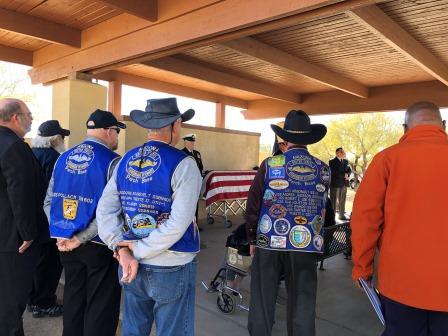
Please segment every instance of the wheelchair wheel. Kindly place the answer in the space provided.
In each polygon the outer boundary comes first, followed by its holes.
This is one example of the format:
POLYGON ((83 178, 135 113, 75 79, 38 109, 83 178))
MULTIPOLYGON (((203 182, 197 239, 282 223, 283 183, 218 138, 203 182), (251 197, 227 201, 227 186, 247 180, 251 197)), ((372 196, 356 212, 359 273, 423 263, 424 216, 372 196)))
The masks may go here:
POLYGON ((225 228, 231 228, 232 226, 232 221, 230 220, 226 220, 224 226, 225 224, 225 228))
POLYGON ((210 216, 208 216, 207 219, 207 224, 209 224, 209 225, 214 223, 214 218, 210 216))
POLYGON ((235 310, 235 303, 233 298, 229 295, 225 293, 221 293, 217 298, 217 305, 219 310, 225 314, 232 314, 235 310))

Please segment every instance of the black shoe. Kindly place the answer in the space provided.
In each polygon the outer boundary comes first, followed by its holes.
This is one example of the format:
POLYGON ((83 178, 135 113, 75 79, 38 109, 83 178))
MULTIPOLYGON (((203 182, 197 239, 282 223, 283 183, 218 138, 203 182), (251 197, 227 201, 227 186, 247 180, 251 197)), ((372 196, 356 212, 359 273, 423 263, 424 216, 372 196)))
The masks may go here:
POLYGON ((46 316, 53 317, 58 317, 62 315, 63 313, 63 306, 61 305, 56 304, 46 309, 35 306, 33 311, 32 314, 33 318, 42 318, 46 316))

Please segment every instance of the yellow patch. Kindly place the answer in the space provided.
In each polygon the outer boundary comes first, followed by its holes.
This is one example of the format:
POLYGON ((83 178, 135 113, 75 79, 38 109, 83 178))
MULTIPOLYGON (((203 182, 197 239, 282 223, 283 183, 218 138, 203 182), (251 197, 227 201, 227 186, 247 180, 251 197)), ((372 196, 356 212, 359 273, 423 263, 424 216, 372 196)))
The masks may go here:
POLYGON ((78 206, 78 202, 77 200, 69 199, 64 199, 63 202, 63 215, 65 219, 72 220, 76 218, 78 206))

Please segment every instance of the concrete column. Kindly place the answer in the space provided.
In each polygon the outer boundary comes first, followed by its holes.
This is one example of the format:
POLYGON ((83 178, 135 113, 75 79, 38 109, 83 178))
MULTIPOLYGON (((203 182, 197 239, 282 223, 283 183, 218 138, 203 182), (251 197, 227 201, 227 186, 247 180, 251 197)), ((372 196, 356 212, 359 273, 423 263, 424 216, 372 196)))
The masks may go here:
POLYGON ((223 103, 216 103, 216 116, 215 127, 220 128, 225 128, 225 109, 226 105, 223 103))
POLYGON ((107 102, 107 88, 101 85, 92 83, 88 81, 76 79, 67 79, 56 82, 52 86, 53 95, 52 100, 52 118, 60 121, 62 127, 70 129, 71 134, 68 138, 67 146, 71 147, 83 141, 86 135, 86 122, 90 114, 97 109, 101 109, 106 110, 107 102))

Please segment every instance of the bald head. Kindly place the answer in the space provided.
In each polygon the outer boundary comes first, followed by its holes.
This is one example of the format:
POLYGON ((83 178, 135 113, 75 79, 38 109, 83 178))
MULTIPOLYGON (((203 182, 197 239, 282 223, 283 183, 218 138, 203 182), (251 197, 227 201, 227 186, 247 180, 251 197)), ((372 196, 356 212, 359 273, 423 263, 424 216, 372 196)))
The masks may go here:
POLYGON ((0 121, 7 122, 9 122, 14 114, 18 114, 22 112, 22 109, 25 104, 20 100, 12 98, 7 98, 3 99, 0 99, 0 121))
POLYGON ((435 125, 444 128, 444 123, 442 120, 441 114, 439 108, 434 103, 423 101, 414 104, 407 109, 405 116, 405 127, 408 129, 421 125, 435 125))

